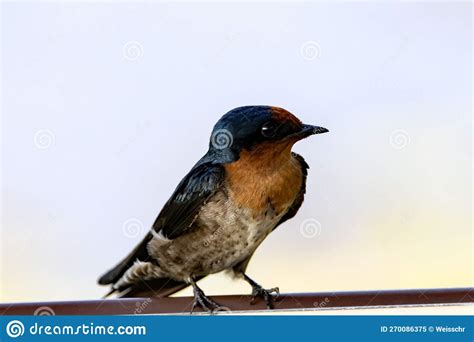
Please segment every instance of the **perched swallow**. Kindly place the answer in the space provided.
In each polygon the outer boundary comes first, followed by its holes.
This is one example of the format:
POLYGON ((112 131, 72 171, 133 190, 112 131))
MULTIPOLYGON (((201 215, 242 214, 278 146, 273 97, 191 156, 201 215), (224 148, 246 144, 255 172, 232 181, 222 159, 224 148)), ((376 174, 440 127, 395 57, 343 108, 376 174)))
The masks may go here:
POLYGON ((227 113, 218 121, 213 130, 208 151, 182 180, 159 214, 150 231, 139 245, 120 263, 101 277, 98 282, 102 285, 112 284, 111 293, 119 292, 122 297, 130 296, 141 287, 145 285, 152 288, 158 296, 167 296, 191 285, 194 293, 194 305, 211 312, 219 308, 219 304, 205 295, 195 282, 205 276, 225 270, 229 270, 252 286, 253 301, 259 297, 264 299, 268 308, 273 308, 273 301, 279 292, 278 288, 265 289, 246 274, 246 268, 255 250, 274 229, 295 215, 302 204, 305 195, 308 165, 301 156, 291 151, 293 145, 300 140, 315 134, 329 132, 326 128, 304 124, 294 115, 282 108, 267 106, 246 106, 234 109, 227 113))

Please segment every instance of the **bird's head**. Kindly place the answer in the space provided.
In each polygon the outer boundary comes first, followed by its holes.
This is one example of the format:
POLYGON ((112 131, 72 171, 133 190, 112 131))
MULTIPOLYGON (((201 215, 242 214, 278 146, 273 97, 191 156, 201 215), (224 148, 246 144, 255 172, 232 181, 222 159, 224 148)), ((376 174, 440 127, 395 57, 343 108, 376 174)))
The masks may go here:
POLYGON ((260 149, 260 150, 267 149, 277 153, 291 150, 291 146, 298 141, 312 135, 328 132, 327 128, 305 124, 295 116, 286 110, 282 108, 270 106, 246 106, 233 109, 224 115, 215 125, 210 140, 210 152, 218 156, 225 162, 231 162, 237 160, 243 150, 250 152, 260 149))

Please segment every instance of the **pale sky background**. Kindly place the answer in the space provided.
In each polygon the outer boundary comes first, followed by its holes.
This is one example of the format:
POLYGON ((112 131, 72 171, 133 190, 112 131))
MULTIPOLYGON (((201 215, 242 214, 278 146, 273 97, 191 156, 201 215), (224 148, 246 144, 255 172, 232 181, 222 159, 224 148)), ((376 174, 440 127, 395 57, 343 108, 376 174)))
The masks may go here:
MULTIPOLYGON (((305 203, 296 218, 280 227, 261 246, 250 265, 248 273, 265 287, 279 286, 282 292, 361 290, 473 286, 471 177, 473 170, 471 134, 472 92, 472 15, 470 3, 279 3, 252 4, 182 3, 63 4, 51 3, 2 3, 2 131, 2 174, 1 301, 77 300, 99 298, 107 289, 96 285, 97 277, 116 263, 139 242, 182 177, 206 151, 211 128, 223 113, 239 105, 264 104, 283 106, 306 122, 329 128, 331 133, 305 140, 294 147, 311 166, 305 203)), ((249 293, 249 285, 217 274, 200 283, 207 294, 249 293)))

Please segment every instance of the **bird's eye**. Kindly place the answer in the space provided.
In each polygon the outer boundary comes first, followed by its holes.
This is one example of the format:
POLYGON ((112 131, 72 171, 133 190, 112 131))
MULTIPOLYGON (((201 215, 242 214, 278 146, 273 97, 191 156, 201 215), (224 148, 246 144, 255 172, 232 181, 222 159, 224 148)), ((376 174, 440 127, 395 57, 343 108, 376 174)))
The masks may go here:
POLYGON ((262 127, 261 131, 263 136, 269 138, 273 137, 276 133, 277 129, 277 127, 275 123, 270 121, 270 122, 265 123, 262 127))

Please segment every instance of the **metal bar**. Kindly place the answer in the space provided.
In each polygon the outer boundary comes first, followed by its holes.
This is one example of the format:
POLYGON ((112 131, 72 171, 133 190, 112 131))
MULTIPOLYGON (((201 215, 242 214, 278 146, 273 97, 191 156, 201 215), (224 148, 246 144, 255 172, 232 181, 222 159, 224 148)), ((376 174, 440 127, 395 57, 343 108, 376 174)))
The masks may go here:
MULTIPOLYGON (((392 290, 354 292, 338 292, 287 294, 282 294, 276 303, 275 310, 286 310, 290 309, 299 310, 309 309, 386 307, 412 305, 433 305, 474 303, 474 288, 453 288, 449 289, 426 289, 392 290)), ((193 297, 169 297, 157 298, 149 297, 147 298, 108 299, 101 300, 58 302, 26 303, 0 304, 0 315, 31 315, 35 314, 76 315, 121 315, 144 314, 168 314, 189 313, 192 306, 193 297)), ((228 296, 211 296, 214 300, 222 305, 222 311, 247 311, 266 310, 265 304, 260 300, 250 306, 251 297, 247 295, 230 295, 228 296)), ((201 311, 198 307, 195 311, 201 311)))

